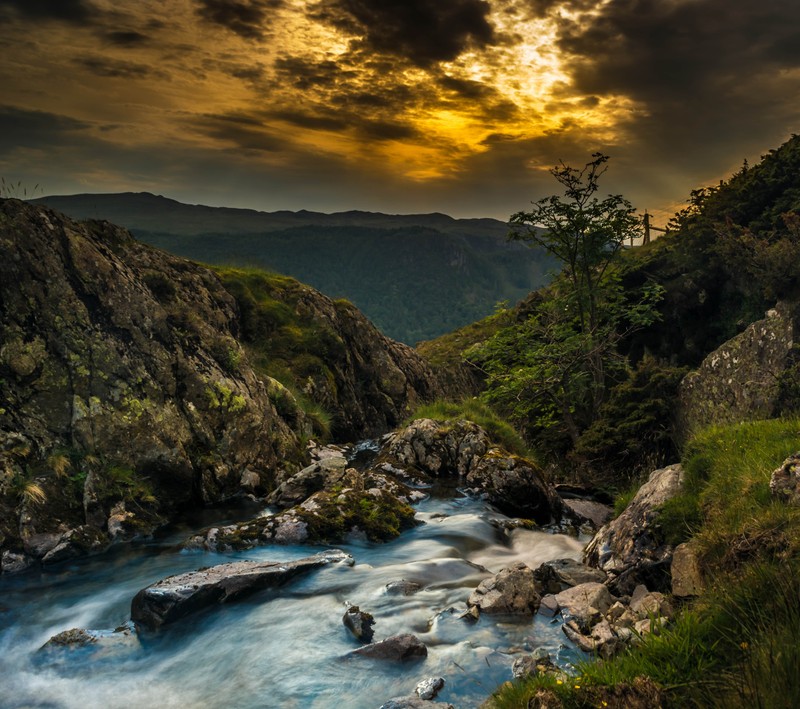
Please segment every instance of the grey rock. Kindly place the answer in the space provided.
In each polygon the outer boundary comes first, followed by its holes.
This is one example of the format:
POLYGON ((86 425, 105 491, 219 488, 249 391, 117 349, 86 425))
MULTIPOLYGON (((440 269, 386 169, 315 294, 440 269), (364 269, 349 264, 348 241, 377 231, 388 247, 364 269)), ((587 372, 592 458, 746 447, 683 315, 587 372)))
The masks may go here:
POLYGON ((409 596, 418 592, 423 587, 418 583, 401 579, 403 580, 389 582, 385 587, 386 593, 390 595, 398 595, 409 596))
POLYGON ((780 376, 796 365, 795 345, 798 335, 798 319, 797 306, 784 301, 767 313, 765 318, 752 324, 743 332, 725 343, 706 357, 698 369, 688 374, 681 383, 679 393, 679 428, 685 438, 693 431, 710 424, 720 424, 775 417, 780 411, 780 376))
POLYGON ((444 678, 438 677, 429 677, 419 682, 415 688, 415 692, 418 697, 423 700, 430 700, 436 697, 439 691, 445 686, 445 682, 444 678))
POLYGON ((601 620, 602 615, 606 613, 614 603, 614 599, 605 585, 595 582, 588 582, 561 592, 556 595, 556 599, 563 612, 575 619, 582 631, 586 631, 601 620))
POLYGON ((555 594, 571 587, 590 582, 604 583, 608 575, 600 569, 594 568, 573 559, 566 558, 545 562, 534 571, 534 575, 539 586, 543 592, 555 594))
POLYGON ((564 504, 579 518, 590 522, 594 527, 599 528, 609 520, 613 513, 613 509, 609 506, 592 500, 572 499, 565 499, 564 504))
POLYGON ((235 601, 263 589, 282 585, 296 576, 333 563, 346 563, 352 565, 353 560, 350 555, 338 550, 331 550, 292 562, 271 562, 237 561, 169 577, 139 591, 132 601, 131 618, 138 625, 154 631, 165 625, 173 623, 195 612, 219 604, 235 601))
POLYGON ((427 657, 427 648, 424 643, 412 634, 401 634, 390 637, 382 641, 365 646, 354 651, 351 654, 377 659, 399 661, 427 657))
POLYGON ((559 612, 560 608, 555 595, 551 593, 542 596, 539 607, 539 613, 547 617, 553 617, 559 612))
POLYGON ((468 606, 477 606, 482 613, 534 614, 537 610, 541 599, 532 570, 522 562, 517 562, 511 566, 502 570, 494 576, 481 582, 477 589, 471 594, 467 602, 468 606))
POLYGON ((467 484, 472 488, 486 495, 487 499, 506 515, 513 517, 521 517, 535 521, 540 526, 560 521, 564 516, 570 517, 569 510, 551 485, 545 481, 542 470, 533 462, 511 454, 499 448, 492 448, 472 466, 467 476, 467 484))
POLYGON ((584 551, 584 559, 588 565, 602 569, 613 577, 608 584, 618 594, 629 594, 637 584, 644 583, 655 590, 668 589, 670 581, 669 570, 673 550, 671 546, 661 543, 659 535, 654 533, 662 505, 682 491, 684 475, 680 463, 653 472, 621 515, 600 529, 584 551))

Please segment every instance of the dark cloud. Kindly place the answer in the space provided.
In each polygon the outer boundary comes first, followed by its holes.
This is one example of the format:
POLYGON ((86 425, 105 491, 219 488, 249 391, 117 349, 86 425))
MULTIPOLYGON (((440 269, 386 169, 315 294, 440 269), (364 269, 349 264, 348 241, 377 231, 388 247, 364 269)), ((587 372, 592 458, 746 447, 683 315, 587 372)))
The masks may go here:
POLYGON ((734 143, 743 153, 729 156, 731 164, 741 160, 742 155, 763 145, 766 135, 779 136, 791 122, 800 119, 800 105, 786 98, 800 90, 800 81, 793 75, 800 66, 800 4, 795 0, 772 0, 763 3, 750 0, 694 0, 690 2, 638 0, 619 0, 606 4, 596 16, 562 25, 558 46, 569 55, 568 64, 574 80, 573 91, 592 96, 624 95, 636 101, 642 109, 629 129, 630 137, 657 156, 698 168, 703 163, 717 165, 734 143))
POLYGON ((283 5, 283 0, 196 0, 197 6, 196 10, 198 15, 207 21, 224 27, 243 38, 255 40, 263 39, 268 19, 268 12, 283 5))
POLYGON ((362 37, 367 49, 384 54, 403 57, 416 65, 424 67, 440 62, 453 60, 468 48, 487 46, 495 40, 494 29, 488 19, 490 4, 483 0, 384 0, 322 0, 316 7, 314 16, 351 34, 362 37))
POLYGON ((293 125, 304 128, 338 131, 347 128, 347 121, 342 118, 330 115, 321 115, 292 110, 271 112, 270 117, 287 122, 293 125))
POLYGON ((273 153, 283 151, 286 147, 286 139, 274 135, 263 127, 264 121, 260 117, 237 113, 217 114, 196 117, 191 120, 192 126, 208 137, 231 144, 248 153, 273 153))
POLYGON ((79 24, 87 24, 93 19, 97 12, 96 8, 86 0, 1 0, 0 5, 0 18, 9 13, 33 20, 56 20, 79 24))
POLYGON ((86 57, 76 60, 76 63, 85 68, 97 76, 115 78, 142 78, 161 73, 152 67, 142 64, 122 61, 105 57, 94 56, 96 57, 86 57))
POLYGON ((109 43, 122 48, 135 48, 146 44, 151 40, 148 36, 139 32, 130 30, 131 31, 112 31, 103 33, 103 38, 109 43))
POLYGON ((90 128, 90 124, 62 115, 45 112, 33 111, 6 105, 0 105, 0 155, 5 155, 18 148, 40 149, 72 142, 76 135, 90 128))
POLYGON ((468 99, 477 100, 484 99, 495 96, 497 93, 496 89, 481 82, 449 76, 443 76, 438 81, 439 85, 446 90, 452 92, 460 97, 468 99))
POLYGON ((283 57, 276 60, 275 67, 279 81, 284 81, 299 89, 303 90, 314 87, 328 87, 333 86, 340 82, 355 78, 358 74, 351 70, 346 70, 335 62, 327 60, 319 61, 302 57, 283 57))

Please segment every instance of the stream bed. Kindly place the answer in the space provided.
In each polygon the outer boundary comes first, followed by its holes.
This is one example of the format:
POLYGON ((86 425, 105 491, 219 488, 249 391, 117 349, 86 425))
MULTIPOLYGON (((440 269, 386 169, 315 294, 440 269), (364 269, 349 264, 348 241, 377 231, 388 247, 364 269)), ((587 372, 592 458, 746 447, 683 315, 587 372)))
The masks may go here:
POLYGON ((271 546, 223 554, 178 549, 187 532, 155 541, 122 546, 103 555, 62 565, 52 570, 0 577, 0 706, 4 709, 29 707, 97 709, 160 707, 277 707, 289 709, 375 709, 392 697, 413 694, 417 682, 429 676, 442 676, 447 683, 437 698, 462 709, 478 706, 501 683, 511 679, 513 659, 542 646, 557 664, 568 667, 581 654, 567 645, 558 621, 537 614, 532 618, 484 616, 476 622, 459 619, 471 591, 491 573, 519 559, 533 568, 555 558, 579 558, 585 542, 570 536, 522 529, 504 532, 497 527, 505 518, 481 501, 456 494, 446 498, 432 497, 417 505, 417 517, 424 523, 387 545, 357 543, 338 546, 355 557, 355 565, 325 567, 276 590, 261 592, 245 600, 198 613, 156 634, 133 636, 129 643, 106 650, 65 648, 43 653, 39 650, 52 635, 73 628, 111 630, 129 620, 131 600, 138 590, 166 576, 238 559, 287 561, 319 552, 319 546, 271 546), (341 623, 348 601, 375 616, 375 641, 404 632, 416 634, 428 647, 427 659, 397 663, 347 655, 359 645, 341 623), (422 589, 410 595, 388 593, 386 584, 402 580, 419 583, 422 589))

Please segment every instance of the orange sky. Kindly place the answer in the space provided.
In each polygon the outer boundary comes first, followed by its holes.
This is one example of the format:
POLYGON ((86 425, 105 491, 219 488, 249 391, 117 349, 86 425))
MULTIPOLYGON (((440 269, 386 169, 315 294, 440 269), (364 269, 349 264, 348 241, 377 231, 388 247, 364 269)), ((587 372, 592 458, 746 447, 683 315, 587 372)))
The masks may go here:
POLYGON ((41 184, 45 193, 149 191, 190 202, 266 209, 369 210, 392 212, 439 211, 458 216, 505 217, 558 188, 546 170, 560 160, 581 166, 595 150, 611 155, 611 168, 601 186, 664 218, 683 203, 692 187, 712 183, 790 137, 800 113, 800 2, 780 0, 754 4, 751 0, 568 0, 214 0, 121 1, 87 0, 6 0, 0 4, 0 38, 4 59, 0 69, 0 176, 29 185, 41 184))

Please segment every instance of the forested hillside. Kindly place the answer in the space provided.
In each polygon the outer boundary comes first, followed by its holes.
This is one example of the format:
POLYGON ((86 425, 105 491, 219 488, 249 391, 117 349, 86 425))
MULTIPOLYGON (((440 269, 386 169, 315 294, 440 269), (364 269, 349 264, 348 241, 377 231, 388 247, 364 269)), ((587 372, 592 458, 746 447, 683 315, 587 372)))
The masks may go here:
POLYGON ((68 197, 48 197, 37 200, 77 218, 103 218, 128 227, 139 240, 204 263, 256 267, 294 277, 335 298, 343 297, 352 301, 388 336, 410 344, 429 339, 490 314, 499 301, 516 302, 547 279, 554 262, 540 250, 506 242, 507 225, 492 219, 454 219, 442 214, 412 215, 387 215, 363 212, 345 212, 331 215, 309 212, 266 212, 187 205, 149 194, 79 195, 68 197))

